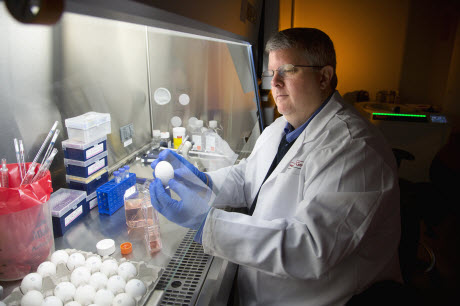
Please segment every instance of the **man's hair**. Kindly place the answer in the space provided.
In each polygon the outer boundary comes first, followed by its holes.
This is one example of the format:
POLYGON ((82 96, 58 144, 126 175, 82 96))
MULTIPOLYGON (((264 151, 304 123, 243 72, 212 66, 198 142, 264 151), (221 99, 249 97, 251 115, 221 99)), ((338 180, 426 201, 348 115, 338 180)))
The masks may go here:
POLYGON ((305 57, 310 65, 324 66, 329 65, 333 67, 333 76, 331 80, 331 84, 332 90, 336 88, 338 82, 336 72, 336 56, 334 46, 332 41, 327 34, 318 29, 312 28, 291 28, 279 32, 270 38, 266 45, 266 52, 281 50, 285 49, 296 48, 304 52, 305 57))

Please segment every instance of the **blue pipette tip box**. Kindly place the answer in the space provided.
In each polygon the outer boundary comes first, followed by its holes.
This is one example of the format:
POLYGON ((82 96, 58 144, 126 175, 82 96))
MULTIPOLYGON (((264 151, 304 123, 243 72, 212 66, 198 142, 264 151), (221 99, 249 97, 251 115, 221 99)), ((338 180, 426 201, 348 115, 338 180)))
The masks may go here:
POLYGON ((128 178, 123 179, 120 183, 116 184, 115 179, 113 179, 101 186, 97 189, 98 209, 100 214, 111 215, 124 205, 124 194, 128 189, 136 184, 136 176, 134 173, 130 173, 128 178))
POLYGON ((107 167, 107 151, 101 153, 86 161, 80 161, 68 159, 64 159, 64 163, 66 168, 66 171, 68 175, 86 178, 90 176, 98 171, 103 168, 107 167))
POLYGON ((54 236, 59 237, 63 235, 69 228, 84 216, 88 212, 83 208, 86 204, 86 192, 77 190, 62 188, 51 194, 50 200, 48 202, 50 209, 51 207, 52 220, 54 236))
POLYGON ((107 136, 98 139, 94 141, 84 143, 73 139, 68 139, 62 142, 62 146, 65 158, 75 160, 82 161, 86 161, 103 152, 107 151, 107 136))
POLYGON ((66 175, 66 181, 69 188, 74 189, 86 191, 86 193, 90 195, 97 191, 96 189, 107 182, 109 177, 107 167, 100 170, 94 174, 87 178, 83 178, 74 176, 66 175))

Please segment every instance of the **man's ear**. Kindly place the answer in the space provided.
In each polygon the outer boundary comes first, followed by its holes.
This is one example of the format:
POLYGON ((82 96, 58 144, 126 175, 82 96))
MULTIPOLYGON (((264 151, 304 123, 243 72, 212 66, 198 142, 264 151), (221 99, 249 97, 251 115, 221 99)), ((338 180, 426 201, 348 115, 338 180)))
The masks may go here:
POLYGON ((320 75, 320 89, 323 90, 327 89, 330 85, 333 75, 334 71, 332 66, 328 65, 321 68, 320 75))

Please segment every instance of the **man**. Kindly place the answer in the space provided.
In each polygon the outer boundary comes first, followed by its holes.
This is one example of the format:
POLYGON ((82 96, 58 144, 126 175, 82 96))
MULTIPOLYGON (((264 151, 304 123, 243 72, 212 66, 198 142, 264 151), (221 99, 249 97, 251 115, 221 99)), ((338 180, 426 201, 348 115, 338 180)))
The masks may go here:
POLYGON ((279 32, 268 41, 266 49, 269 54, 268 70, 264 72, 263 77, 271 77, 272 93, 279 111, 283 115, 263 131, 248 159, 240 164, 205 174, 197 170, 178 155, 165 151, 158 160, 170 160, 177 172, 168 185, 183 199, 178 202, 170 198, 158 180, 151 184, 152 205, 170 220, 198 230, 196 240, 202 242, 205 252, 239 264, 238 281, 239 301, 241 305, 343 305, 354 295, 380 280, 401 280, 397 251, 400 233, 399 208, 399 193, 395 163, 391 152, 378 132, 345 103, 335 89, 337 84, 335 51, 331 39, 320 30, 309 28, 295 28, 279 32), (190 184, 186 178, 195 177, 203 185, 210 186, 215 193, 215 197, 211 197, 194 184, 190 184), (220 211, 219 206, 248 207, 249 215, 220 211))

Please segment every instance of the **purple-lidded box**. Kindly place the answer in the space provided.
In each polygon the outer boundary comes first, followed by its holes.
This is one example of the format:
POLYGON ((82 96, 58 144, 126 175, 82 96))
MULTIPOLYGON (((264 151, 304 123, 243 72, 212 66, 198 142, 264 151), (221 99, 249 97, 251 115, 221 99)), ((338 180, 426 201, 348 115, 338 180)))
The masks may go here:
POLYGON ((60 237, 67 231, 70 226, 83 217, 86 213, 83 206, 86 205, 86 197, 87 195, 85 191, 62 188, 51 194, 48 204, 51 209, 54 237, 60 237))

